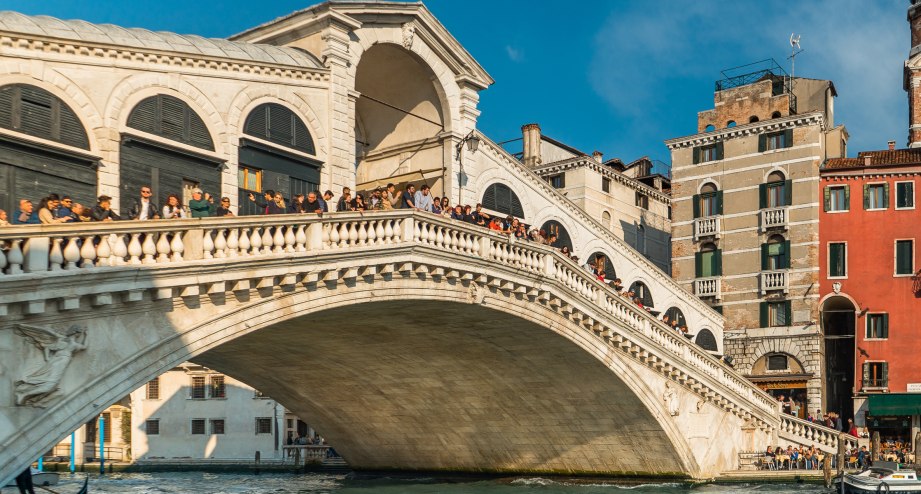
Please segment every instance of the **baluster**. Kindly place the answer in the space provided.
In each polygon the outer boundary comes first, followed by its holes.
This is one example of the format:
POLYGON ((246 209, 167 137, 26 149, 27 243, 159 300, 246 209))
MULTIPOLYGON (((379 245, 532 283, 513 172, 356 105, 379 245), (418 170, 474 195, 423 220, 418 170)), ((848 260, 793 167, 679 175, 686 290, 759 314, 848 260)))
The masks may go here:
POLYGON ((422 231, 423 231, 421 222, 417 220, 414 224, 414 228, 413 239, 414 241, 418 241, 422 239, 422 231))
POLYGON ((3 249, 0 249, 0 274, 1 276, 4 272, 5 268, 7 267, 7 259, 3 249))
POLYGON ((295 246, 296 239, 294 231, 295 225, 288 225, 285 231, 284 237, 284 241, 285 245, 284 252, 291 253, 295 252, 295 246))
POLYGON ((263 231, 261 240, 262 246, 262 251, 264 254, 268 254, 272 252, 273 243, 274 243, 273 237, 271 232, 272 228, 267 226, 262 229, 263 231))
POLYGON ((157 261, 159 263, 165 263, 170 261, 170 247, 169 234, 165 232, 161 232, 159 236, 156 246, 158 254, 157 261))
POLYGON ((384 235, 383 237, 384 241, 383 243, 386 244, 393 243, 394 232, 393 227, 393 220, 385 220, 384 235))
POLYGON ((249 242, 251 246, 251 251, 252 255, 257 255, 261 254, 263 244, 262 239, 263 238, 259 231, 261 227, 254 227, 251 233, 249 242))
POLYGON ((225 229, 216 229, 215 232, 215 236, 213 244, 214 248, 214 258, 223 258, 227 256, 226 250, 227 248, 227 242, 225 236, 225 229))
POLYGON ((306 245, 307 243, 307 238, 304 224, 299 224, 296 231, 295 236, 295 244, 296 242, 295 251, 298 252, 305 252, 307 249, 306 245))
POLYGON ((331 245, 332 241, 331 240, 331 231, 334 230, 330 225, 330 223, 321 223, 321 249, 328 249, 331 245))
POLYGON ((22 239, 15 239, 11 241, 11 245, 7 255, 7 261, 9 264, 8 274, 22 274, 22 266, 24 262, 24 258, 21 247, 22 239))
POLYGON ((434 229, 435 230, 434 241, 435 245, 439 247, 445 247, 445 237, 443 233, 443 229, 439 226, 435 226, 434 229))
POLYGON ((177 262, 183 260, 184 245, 181 232, 176 232, 170 244, 170 247, 173 253, 172 260, 177 262))
POLYGON ((368 222, 367 233, 367 243, 370 245, 376 245, 377 241, 377 231, 376 231, 379 221, 376 220, 368 222))
POLYGON ((246 256, 250 254, 250 250, 252 246, 250 239, 249 228, 244 228, 240 230, 239 239, 239 252, 241 256, 246 256))
POLYGON ((344 247, 348 245, 349 237, 348 224, 345 222, 340 223, 338 235, 339 239, 339 246, 344 247))
POLYGON ((419 232, 417 236, 419 242, 424 245, 424 244, 428 243, 429 236, 428 228, 427 230, 427 225, 421 223, 418 220, 415 224, 418 232, 419 232))
POLYGON ((339 230, 335 224, 328 224, 329 230, 329 242, 328 246, 333 247, 338 246, 341 239, 339 235, 339 230))
POLYGON ((273 237, 274 248, 271 252, 277 253, 281 253, 286 251, 286 237, 283 231, 285 227, 282 225, 280 225, 275 228, 275 231, 273 237))
POLYGON ((96 266, 102 266, 111 262, 112 250, 109 241, 109 235, 101 235, 99 238, 99 242, 96 248, 96 266))
POLYGON ((235 257, 239 254, 238 250, 240 245, 239 242, 239 234, 237 228, 230 228, 228 232, 226 240, 226 251, 228 257, 235 257))
MULTIPOLYGON (((146 234, 142 244, 142 249, 144 256, 142 262, 144 264, 153 264, 157 262, 156 256, 158 252, 157 245, 154 240, 155 232, 146 234)), ((155 234, 161 237, 165 235, 165 233, 161 233, 159 234, 155 234)))
POLYGON ((212 237, 212 230, 204 230, 202 238, 202 255, 204 259, 210 259, 214 258, 214 249, 215 251, 214 241, 212 237))
MULTIPOLYGON (((78 242, 79 237, 70 237, 63 251, 63 255, 66 262, 64 269, 68 270, 76 268, 80 260, 80 250, 78 246, 79 240, 78 242)), ((3 266, 0 266, 0 272, 2 272, 3 266)), ((2 256, 2 252, 0 252, 0 256, 2 256)))
POLYGON ((350 245, 356 245, 358 240, 358 234, 356 226, 356 222, 349 222, 348 240, 350 245))
POLYGON ((49 269, 52 271, 56 271, 61 270, 64 259, 61 247, 62 238, 58 237, 51 240, 52 244, 49 254, 49 269))
POLYGON ((377 221, 376 224, 375 233, 377 240, 377 244, 387 244, 388 236, 385 229, 384 224, 387 224, 389 220, 384 220, 382 221, 377 221))
POLYGON ((357 239, 358 245, 363 246, 367 244, 368 238, 368 230, 367 232, 369 226, 368 222, 360 222, 357 226, 357 239))
POLYGON ((112 256, 110 260, 110 265, 124 265, 128 254, 128 251, 126 239, 127 234, 114 234, 109 237, 112 250, 112 256))
POLYGON ((394 226, 393 237, 394 243, 400 243, 403 239, 403 220, 394 220, 394 226))
POLYGON ((140 240, 140 233, 133 233, 129 242, 127 249, 130 257, 128 263, 132 265, 140 265, 141 261, 140 257, 143 253, 140 240))

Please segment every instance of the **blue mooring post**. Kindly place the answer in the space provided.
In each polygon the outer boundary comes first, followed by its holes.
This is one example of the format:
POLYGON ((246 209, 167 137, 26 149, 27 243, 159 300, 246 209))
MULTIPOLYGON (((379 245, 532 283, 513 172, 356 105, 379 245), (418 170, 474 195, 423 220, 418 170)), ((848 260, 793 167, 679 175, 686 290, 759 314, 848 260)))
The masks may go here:
POLYGON ((100 474, 105 474, 104 465, 105 461, 104 450, 105 430, 104 432, 105 420, 101 415, 99 421, 99 452, 100 470, 100 474))
POLYGON ((38 471, 41 472, 43 471, 43 458, 41 455, 38 459, 37 466, 38 471))
POLYGON ((70 466, 69 464, 71 474, 75 474, 75 430, 71 435, 70 458, 70 466))

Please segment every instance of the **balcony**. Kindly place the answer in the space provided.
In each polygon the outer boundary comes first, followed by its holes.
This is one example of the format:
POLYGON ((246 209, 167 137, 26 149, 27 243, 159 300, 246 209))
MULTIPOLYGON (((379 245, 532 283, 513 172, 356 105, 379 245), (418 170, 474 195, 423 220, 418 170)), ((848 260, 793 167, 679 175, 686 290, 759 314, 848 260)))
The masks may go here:
POLYGON ((776 271, 762 271, 760 274, 760 282, 761 292, 762 296, 765 292, 781 290, 785 293, 788 293, 789 289, 789 278, 787 270, 778 270, 776 271))
POLYGON ((717 299, 721 299, 720 281, 720 277, 711 277, 707 278, 694 279, 694 293, 699 297, 714 297, 717 299))
POLYGON ((888 378, 884 379, 863 379, 862 384, 862 390, 875 389, 883 389, 888 388, 888 378))
POLYGON ((760 212, 760 223, 762 232, 776 228, 783 229, 787 229, 788 225, 788 207, 779 207, 777 208, 762 209, 760 212))
POLYGON ((694 240, 696 241, 706 237, 713 237, 720 238, 720 216, 710 216, 708 217, 694 219, 694 240))

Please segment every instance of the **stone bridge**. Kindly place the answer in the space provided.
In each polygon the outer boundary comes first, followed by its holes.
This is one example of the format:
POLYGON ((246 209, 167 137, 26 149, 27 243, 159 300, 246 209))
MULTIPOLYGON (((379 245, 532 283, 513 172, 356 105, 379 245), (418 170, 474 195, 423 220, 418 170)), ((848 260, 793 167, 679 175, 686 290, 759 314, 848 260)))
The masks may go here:
POLYGON ((296 215, 59 226, 30 226, 0 231, 0 260, 0 478, 6 479, 70 432, 137 387, 183 361, 192 360, 245 381, 316 424, 353 467, 358 469, 626 475, 707 478, 737 466, 738 453, 775 444, 784 431, 807 435, 797 424, 782 426, 776 402, 723 363, 608 288, 556 250, 425 213, 399 212, 296 215))

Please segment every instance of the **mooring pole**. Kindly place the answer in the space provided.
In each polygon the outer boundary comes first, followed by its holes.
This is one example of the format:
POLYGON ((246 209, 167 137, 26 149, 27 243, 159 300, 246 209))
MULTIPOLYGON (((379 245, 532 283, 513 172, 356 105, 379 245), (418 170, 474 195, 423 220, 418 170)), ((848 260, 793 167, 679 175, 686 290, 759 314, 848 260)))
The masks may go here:
POLYGON ((99 452, 100 470, 100 474, 104 474, 105 472, 104 468, 105 458, 104 448, 105 432, 104 428, 105 424, 105 418, 100 414, 99 421, 99 452))
POLYGON ((75 431, 71 433, 70 456, 70 463, 69 467, 71 474, 75 474, 75 431))
POLYGON ((832 485, 832 478, 833 480, 831 465, 831 454, 825 454, 823 460, 823 473, 825 485, 826 488, 830 488, 832 485))
POLYGON ((880 439, 878 431, 874 431, 872 436, 871 443, 871 454, 870 465, 874 464, 877 460, 880 453, 880 439))
POLYGON ((844 433, 839 433, 838 436, 837 466, 836 470, 838 477, 842 475, 844 471, 845 461, 845 445, 846 447, 845 437, 844 433))

